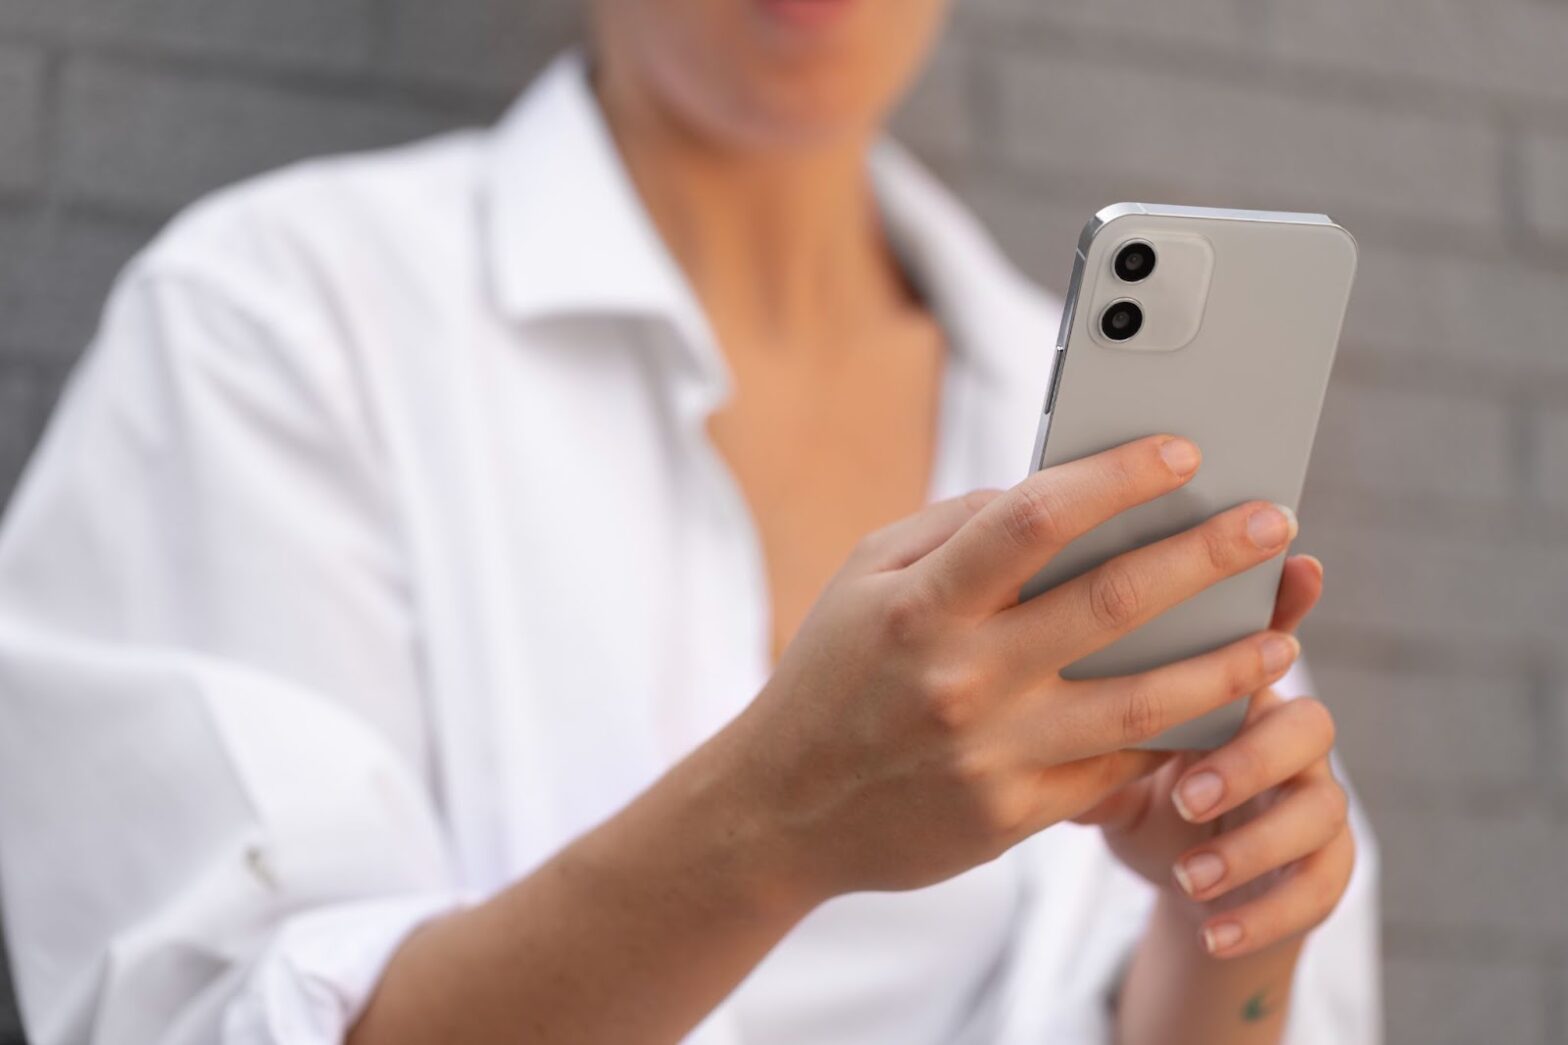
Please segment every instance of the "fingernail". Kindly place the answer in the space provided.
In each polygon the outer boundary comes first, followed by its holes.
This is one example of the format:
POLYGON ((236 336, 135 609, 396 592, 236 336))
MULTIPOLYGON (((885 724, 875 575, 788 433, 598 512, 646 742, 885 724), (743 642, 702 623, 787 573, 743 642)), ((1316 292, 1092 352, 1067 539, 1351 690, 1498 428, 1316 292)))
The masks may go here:
POLYGON ((1196 446, 1188 440, 1178 437, 1173 437, 1160 446, 1159 451, 1166 464, 1178 476, 1184 478, 1198 469, 1201 456, 1196 446))
POLYGON ((1233 947, 1240 942, 1243 936, 1243 930, 1239 923, 1228 921, 1222 921, 1204 929, 1202 935, 1205 948, 1210 954, 1215 954, 1233 947))
POLYGON ((1217 773, 1205 770, 1189 777, 1179 785, 1172 795, 1173 804, 1180 815, 1189 822, 1194 822, 1218 803, 1223 793, 1223 781, 1217 773))
POLYGON ((1190 896, 1195 896, 1216 884, 1222 879, 1226 871, 1226 866, 1222 858, 1212 853, 1199 853, 1175 864, 1173 868, 1174 877, 1185 893, 1190 896))
POLYGON ((1294 538, 1299 529, 1295 514, 1290 508, 1282 505, 1271 505, 1258 509, 1249 516, 1246 525, 1249 538, 1259 549, 1271 549, 1279 547, 1294 538))
POLYGON ((1282 635, 1274 635, 1264 640, 1262 648, 1262 660, 1266 672, 1272 675, 1284 671, 1298 658, 1300 651, 1300 643, 1294 636, 1282 635))

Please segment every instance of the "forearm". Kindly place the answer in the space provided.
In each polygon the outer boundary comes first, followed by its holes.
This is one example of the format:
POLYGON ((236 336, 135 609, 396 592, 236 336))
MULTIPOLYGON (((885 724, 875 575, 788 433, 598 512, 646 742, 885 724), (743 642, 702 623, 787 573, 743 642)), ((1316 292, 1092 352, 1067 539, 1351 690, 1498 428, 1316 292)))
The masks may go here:
POLYGON ((1205 953, 1198 935, 1198 921, 1181 908, 1185 901, 1163 893, 1123 984, 1117 1013, 1118 1045, 1275 1045, 1282 1039, 1300 945, 1294 940, 1242 958, 1216 959, 1205 953))
POLYGON ((481 905, 430 924, 410 937, 394 957, 350 1040, 352 1045, 389 1045, 427 1041, 621 1043, 675 1042, 706 1016, 814 904, 779 878, 777 856, 743 796, 734 795, 711 750, 704 748, 619 814, 583 837, 531 874, 481 905))

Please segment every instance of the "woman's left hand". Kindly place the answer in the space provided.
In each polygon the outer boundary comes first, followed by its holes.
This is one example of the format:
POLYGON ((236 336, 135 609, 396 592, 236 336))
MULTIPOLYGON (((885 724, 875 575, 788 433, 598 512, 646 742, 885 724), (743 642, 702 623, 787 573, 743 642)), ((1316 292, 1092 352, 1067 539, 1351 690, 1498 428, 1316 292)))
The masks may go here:
MULTIPOLYGON (((1241 731, 1223 746, 1211 752, 1176 754, 1154 773, 1130 784, 1078 820, 1100 825, 1111 849, 1124 864, 1170 894, 1174 906, 1190 912, 1207 951, 1218 957, 1237 957, 1301 936, 1323 922, 1344 893, 1354 862, 1355 845, 1348 823, 1348 797, 1329 766, 1335 724, 1324 704, 1309 698, 1285 701, 1271 689, 1253 696, 1241 731)), ((1322 567, 1314 558, 1294 557, 1285 564, 1272 629, 1292 632, 1316 602, 1322 587, 1322 567)))

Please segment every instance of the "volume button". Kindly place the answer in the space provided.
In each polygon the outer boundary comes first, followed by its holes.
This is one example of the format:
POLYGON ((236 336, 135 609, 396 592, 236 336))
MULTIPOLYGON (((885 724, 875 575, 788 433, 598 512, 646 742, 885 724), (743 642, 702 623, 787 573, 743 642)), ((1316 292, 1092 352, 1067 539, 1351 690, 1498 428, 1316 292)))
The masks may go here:
POLYGON ((1054 356, 1051 381, 1043 412, 1048 415, 1053 413, 1059 387, 1061 382, 1065 361, 1065 346, 1058 345, 1054 356))

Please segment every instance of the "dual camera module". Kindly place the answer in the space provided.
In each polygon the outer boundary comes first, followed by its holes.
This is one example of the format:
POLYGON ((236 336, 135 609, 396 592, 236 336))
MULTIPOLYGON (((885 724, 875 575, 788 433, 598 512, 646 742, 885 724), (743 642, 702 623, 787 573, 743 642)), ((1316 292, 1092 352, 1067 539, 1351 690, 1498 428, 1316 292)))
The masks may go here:
MULTIPOLYGON (((1142 241, 1132 241, 1119 248, 1113 260, 1113 270, 1118 279, 1126 283, 1137 283, 1145 279, 1153 272, 1156 262, 1156 255, 1151 245, 1142 241)), ((1111 303, 1103 313, 1100 322, 1101 333, 1108 339, 1114 341, 1125 341, 1137 334, 1143 323, 1143 311, 1135 301, 1120 299, 1111 303)))

